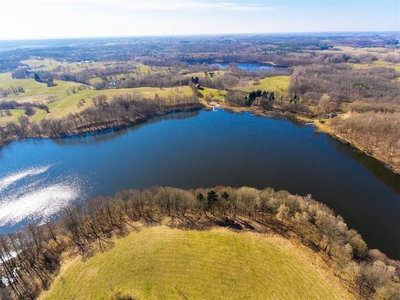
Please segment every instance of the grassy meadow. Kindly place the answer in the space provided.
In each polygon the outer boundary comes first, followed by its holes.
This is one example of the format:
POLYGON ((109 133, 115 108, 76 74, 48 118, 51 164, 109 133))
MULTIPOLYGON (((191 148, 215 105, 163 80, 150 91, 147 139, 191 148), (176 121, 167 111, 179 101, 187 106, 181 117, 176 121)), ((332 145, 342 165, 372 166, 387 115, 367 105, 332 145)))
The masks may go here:
POLYGON ((70 63, 57 61, 53 59, 46 59, 48 58, 40 60, 36 59, 21 60, 21 62, 27 65, 34 71, 40 71, 38 70, 47 71, 51 71, 59 67, 67 68, 70 73, 78 72, 82 71, 86 69, 105 69, 118 63, 110 61, 104 62, 96 62, 92 61, 88 62, 74 62, 70 63))
POLYGON ((70 113, 75 113, 88 107, 93 106, 92 97, 100 95, 105 95, 110 98, 116 95, 127 94, 138 94, 144 97, 150 98, 154 98, 157 93, 159 97, 166 98, 176 95, 181 96, 193 94, 191 88, 187 86, 181 86, 183 87, 166 88, 162 89, 149 87, 134 88, 128 89, 117 89, 95 90, 82 90, 54 102, 48 105, 50 110, 49 115, 44 111, 39 112, 31 119, 36 122, 37 122, 44 118, 61 118, 66 116, 70 113), (85 103, 81 106, 78 106, 78 103, 83 99, 85 103))
POLYGON ((209 95, 207 94, 212 95, 212 100, 224 99, 224 97, 226 93, 226 91, 222 90, 220 91, 216 89, 204 87, 204 89, 203 90, 199 90, 199 93, 203 95, 204 96, 209 95))
POLYGON ((396 70, 398 72, 400 72, 400 64, 390 63, 382 61, 375 61, 371 64, 353 64, 355 63, 350 64, 353 68, 358 69, 368 69, 380 67, 392 68, 396 70))
POLYGON ((25 114, 25 111, 21 109, 13 109, 15 110, 10 110, 11 115, 9 116, 6 115, 5 112, 0 113, 0 125, 3 124, 5 124, 11 122, 15 122, 15 123, 19 122, 19 118, 25 114))
POLYGON ((50 71, 60 66, 63 67, 69 67, 73 70, 74 69, 76 64, 71 64, 64 62, 60 62, 53 59, 45 59, 41 60, 35 59, 30 59, 26 60, 22 60, 21 63, 28 65, 32 70, 37 70, 50 71))
POLYGON ((130 234, 126 237, 116 240, 114 246, 106 252, 96 254, 85 261, 78 258, 72 259, 64 264, 60 274, 49 290, 43 293, 39 299, 117 299, 115 295, 124 296, 128 295, 136 299, 340 299, 336 291, 318 271, 295 251, 290 250, 274 237, 252 233, 238 233, 221 228, 205 231, 171 229, 165 226, 148 228, 130 234))
POLYGON ((21 93, 18 95, 11 94, 1 100, 12 100, 26 102, 44 102, 48 96, 54 96, 61 97, 67 95, 66 92, 69 89, 74 86, 77 87, 81 84, 70 82, 63 81, 57 80, 53 80, 58 86, 51 87, 47 87, 47 84, 38 82, 33 79, 16 79, 12 78, 11 73, 0 73, 0 88, 7 89, 11 86, 15 86, 16 87, 21 86, 25 91, 25 93, 21 93))
POLYGON ((286 75, 281 75, 283 76, 277 76, 267 77, 262 79, 258 81, 251 81, 245 86, 239 87, 237 88, 246 92, 249 92, 260 89, 260 90, 273 91, 274 91, 276 97, 284 96, 287 92, 289 87, 290 81, 290 76, 286 75))
MULTIPOLYGON (((194 72, 186 73, 186 71, 182 73, 185 74, 183 75, 190 77, 194 77, 203 78, 209 76, 208 74, 207 76, 205 72, 194 72)), ((215 74, 211 77, 209 78, 214 78, 220 76, 222 76, 227 73, 226 71, 219 70, 215 71, 210 71, 215 74)))
MULTIPOLYGON (((98 95, 105 94, 108 98, 120 94, 139 94, 145 97, 154 98, 156 94, 161 97, 165 98, 172 97, 176 95, 183 96, 192 94, 191 88, 187 86, 160 89, 160 88, 147 87, 124 89, 117 89, 95 90, 88 86, 84 89, 78 91, 79 83, 56 80, 54 82, 58 85, 53 87, 47 87, 46 84, 37 82, 33 79, 13 79, 10 73, 2 73, 0 76, 0 88, 7 89, 11 86, 22 86, 26 92, 18 95, 11 94, 1 100, 22 102, 43 103, 49 106, 50 113, 47 113, 43 110, 37 110, 31 121, 38 122, 43 119, 58 118, 64 117, 71 113, 75 113, 93 105, 91 98, 98 95), (75 93, 71 92, 71 87, 75 88, 75 93), (48 102, 53 97, 55 101, 48 102)), ((5 124, 11 121, 17 122, 19 117, 23 114, 23 110, 10 110, 12 116, 0 115, 0 124, 5 124)))

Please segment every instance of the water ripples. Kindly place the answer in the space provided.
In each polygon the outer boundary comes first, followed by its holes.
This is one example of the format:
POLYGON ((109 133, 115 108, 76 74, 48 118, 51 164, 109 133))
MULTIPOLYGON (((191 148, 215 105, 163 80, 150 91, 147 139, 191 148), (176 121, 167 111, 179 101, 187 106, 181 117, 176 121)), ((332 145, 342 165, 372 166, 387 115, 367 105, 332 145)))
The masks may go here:
POLYGON ((52 175, 48 173, 52 166, 44 166, 20 171, 16 173, 10 174, 0 179, 0 226, 11 226, 21 222, 25 223, 34 221, 39 222, 47 221, 52 217, 60 213, 62 209, 76 202, 80 195, 80 187, 79 180, 73 176, 69 176, 66 178, 56 178, 52 180, 46 180, 46 178, 52 175))

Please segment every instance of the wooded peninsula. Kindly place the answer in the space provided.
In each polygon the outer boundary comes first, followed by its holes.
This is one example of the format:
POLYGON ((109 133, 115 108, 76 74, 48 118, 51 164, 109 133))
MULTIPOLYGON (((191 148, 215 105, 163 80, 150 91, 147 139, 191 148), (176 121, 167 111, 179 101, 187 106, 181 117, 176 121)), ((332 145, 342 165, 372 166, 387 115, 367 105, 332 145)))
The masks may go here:
MULTIPOLYGON (((48 222, 41 225, 31 224, 24 229, 0 238, 1 276, 7 280, 0 286, 0 293, 4 299, 34 299, 43 290, 50 289, 49 299, 52 292, 50 286, 51 282, 58 276, 58 284, 62 290, 72 279, 63 277, 61 262, 77 256, 81 257, 83 261, 88 260, 96 253, 110 251, 114 244, 118 245, 118 239, 147 228, 162 225, 182 230, 199 231, 207 231, 213 228, 227 228, 236 232, 252 232, 267 237, 272 235, 279 237, 310 258, 307 264, 318 261, 317 269, 325 272, 323 276, 335 286, 335 295, 341 294, 348 299, 366 298, 387 299, 396 299, 400 296, 399 279, 400 262, 388 258, 378 250, 369 250, 361 236, 354 230, 348 228, 343 218, 321 203, 317 202, 309 195, 304 197, 292 195, 285 191, 274 191, 271 187, 260 190, 248 187, 234 188, 218 186, 212 189, 183 190, 169 187, 153 187, 142 191, 136 190, 126 190, 118 192, 114 197, 95 197, 82 206, 76 206, 65 209, 57 222, 48 222), (18 277, 14 274, 18 267, 18 277)), ((115 282, 104 289, 109 297, 118 292, 116 299, 135 299, 136 295, 126 295, 127 290, 115 291, 115 282)), ((134 251, 142 246, 130 244, 128 251, 134 251)), ((285 290, 284 283, 278 280, 276 288, 285 290)), ((302 293, 292 296, 301 300, 302 293)), ((190 290, 190 283, 182 288, 190 290)), ((178 254, 180 249, 169 249, 178 254)), ((141 259, 146 260, 146 254, 142 253, 141 259)), ((236 251, 233 244, 230 251, 236 251)), ((105 282, 99 282, 103 286, 107 286, 105 282)), ((116 269, 116 273, 125 271, 116 269)), ((305 281, 300 280, 299 287, 305 281)), ((142 287, 133 287, 139 291, 142 287)), ((296 290, 295 284, 291 287, 296 290)), ((87 282, 86 277, 82 283, 87 282)))

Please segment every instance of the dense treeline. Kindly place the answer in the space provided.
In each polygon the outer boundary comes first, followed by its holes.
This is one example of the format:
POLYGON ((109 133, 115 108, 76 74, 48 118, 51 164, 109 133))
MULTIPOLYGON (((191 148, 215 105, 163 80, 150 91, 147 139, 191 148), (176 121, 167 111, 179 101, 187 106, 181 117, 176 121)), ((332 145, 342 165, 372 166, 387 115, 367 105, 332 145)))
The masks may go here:
POLYGON ((334 113, 346 113, 346 117, 334 118, 328 124, 334 134, 346 140, 368 154, 373 155, 398 174, 400 170, 400 125, 399 121, 400 105, 400 86, 396 80, 400 75, 394 68, 354 69, 350 66, 337 64, 338 65, 312 65, 304 67, 296 67, 291 78, 289 92, 292 96, 291 101, 295 99, 294 103, 286 105, 286 109, 293 113, 302 113, 310 117, 334 113))
POLYGON ((400 87, 398 83, 394 81, 400 74, 395 69, 389 68, 353 69, 350 65, 339 64, 337 65, 313 65, 302 67, 296 67, 292 75, 289 92, 300 96, 305 100, 311 100, 315 106, 323 94, 328 94, 333 102, 339 105, 343 102, 351 102, 357 100, 361 100, 370 103, 393 103, 400 104, 400 87))
POLYGON ((4 98, 11 94, 16 95, 18 95, 22 93, 25 93, 25 90, 20 86, 10 86, 9 88, 5 89, 4 89, 0 87, 0 98, 4 98))
POLYGON ((24 115, 19 118, 19 123, 10 122, 4 127, 0 127, 0 144, 16 138, 37 137, 60 137, 107 129, 107 128, 126 127, 144 121, 153 116, 173 111, 182 110, 200 109, 202 106, 195 95, 189 96, 182 96, 175 93, 167 98, 162 98, 157 96, 153 99, 147 99, 135 94, 126 94, 124 95, 117 95, 109 99, 104 95, 99 95, 92 98, 94 106, 60 119, 44 119, 39 123, 30 122, 28 117, 24 115))
POLYGON ((389 166, 393 166, 394 171, 400 171, 400 113, 382 113, 368 112, 370 113, 358 114, 354 114, 345 119, 336 118, 331 120, 331 127, 334 133, 350 141, 359 148, 364 150, 367 153, 379 157, 380 160, 389 166))
POLYGON ((227 103, 231 106, 236 107, 248 107, 254 105, 259 106, 265 110, 273 110, 273 103, 275 99, 275 95, 274 92, 263 91, 259 89, 248 93, 243 92, 239 90, 228 90, 225 98, 227 103))
POLYGON ((111 237, 128 234, 131 230, 138 230, 138 224, 155 225, 165 221, 172 227, 192 229, 205 229, 215 226, 224 226, 237 230, 250 230, 280 234, 287 238, 297 240, 317 252, 323 252, 330 257, 334 265, 335 274, 347 285, 349 290, 365 299, 398 299, 400 295, 400 262, 389 259, 378 250, 369 250, 362 238, 355 230, 349 229, 343 219, 324 205, 312 199, 310 195, 303 197, 267 188, 260 190, 248 187, 234 188, 219 186, 213 189, 197 189, 188 191, 169 187, 153 187, 142 191, 134 190, 119 191, 114 197, 99 197, 91 199, 83 206, 66 208, 56 223, 49 222, 39 226, 32 224, 22 230, 7 236, 0 236, 0 275, 3 279, 0 283, 0 294, 3 299, 33 299, 44 289, 48 288, 53 278, 59 272, 61 255, 78 253, 84 258, 91 256, 95 251, 105 251, 112 246, 111 237))

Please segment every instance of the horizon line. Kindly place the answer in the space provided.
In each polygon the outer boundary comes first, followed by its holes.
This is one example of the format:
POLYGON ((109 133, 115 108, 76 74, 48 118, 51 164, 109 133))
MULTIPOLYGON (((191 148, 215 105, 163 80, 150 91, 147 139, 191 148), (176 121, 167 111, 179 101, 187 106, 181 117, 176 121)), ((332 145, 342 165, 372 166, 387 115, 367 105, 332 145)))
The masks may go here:
POLYGON ((400 31, 392 30, 379 30, 375 31, 367 30, 365 31, 306 31, 278 32, 264 32, 242 33, 209 33, 187 34, 164 34, 156 35, 158 34, 136 35, 120 35, 110 36, 95 36, 77 37, 79 36, 71 37, 47 37, 27 38, 5 39, 0 39, 0 41, 5 42, 39 41, 54 40, 72 40, 95 39, 108 39, 112 38, 119 39, 134 38, 175 37, 200 37, 211 36, 215 37, 222 36, 241 36, 264 35, 271 35, 275 36, 284 35, 301 35, 310 34, 314 35, 319 34, 323 34, 327 36, 338 34, 387 34, 396 35, 400 36, 400 31))

